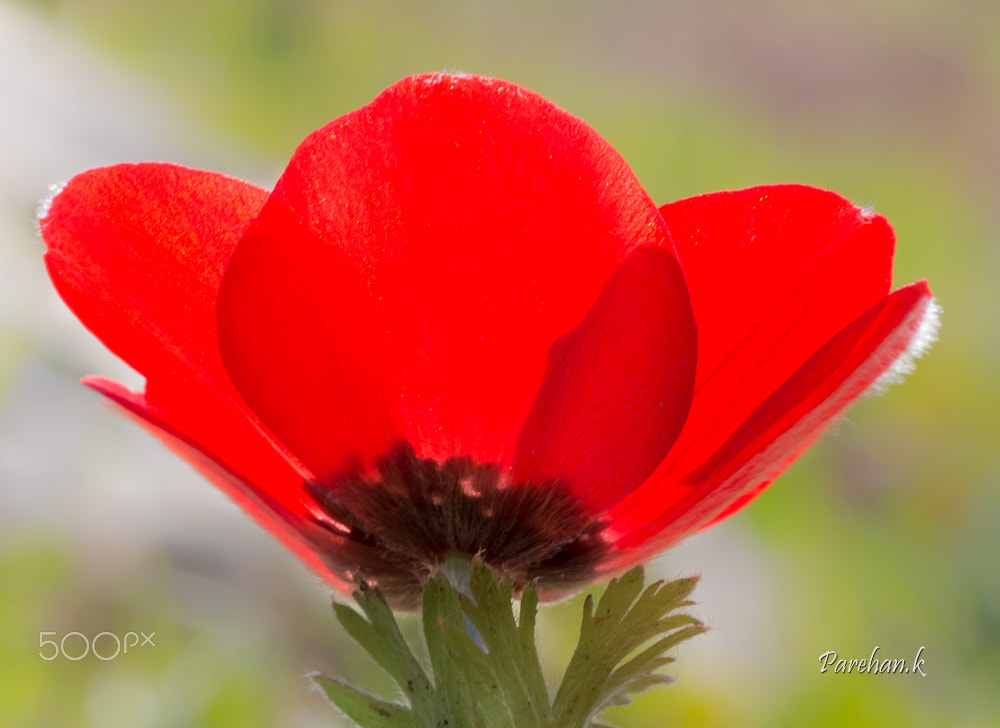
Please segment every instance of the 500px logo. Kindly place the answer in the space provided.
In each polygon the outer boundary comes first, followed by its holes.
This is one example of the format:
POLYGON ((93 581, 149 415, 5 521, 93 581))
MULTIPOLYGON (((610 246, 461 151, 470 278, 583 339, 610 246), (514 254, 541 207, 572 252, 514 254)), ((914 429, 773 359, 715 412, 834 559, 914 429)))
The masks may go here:
POLYGON ((107 631, 101 632, 91 639, 79 631, 68 632, 57 642, 46 637, 57 635, 54 631, 39 632, 41 650, 37 653, 44 660, 51 661, 60 656, 72 661, 80 660, 91 652, 99 659, 106 661, 114 659, 121 654, 127 654, 130 648, 154 646, 153 638, 156 632, 127 632, 120 639, 117 634, 107 631))

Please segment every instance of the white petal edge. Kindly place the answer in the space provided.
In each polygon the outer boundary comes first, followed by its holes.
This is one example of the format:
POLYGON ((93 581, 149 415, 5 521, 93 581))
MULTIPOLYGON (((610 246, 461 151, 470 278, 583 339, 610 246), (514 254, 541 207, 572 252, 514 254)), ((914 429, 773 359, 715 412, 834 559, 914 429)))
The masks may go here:
POLYGON ((942 309, 933 297, 928 303, 926 309, 914 335, 905 349, 887 369, 872 384, 860 399, 883 395, 889 386, 903 382, 906 376, 912 373, 916 367, 916 360, 926 353, 937 339, 941 323, 942 309))

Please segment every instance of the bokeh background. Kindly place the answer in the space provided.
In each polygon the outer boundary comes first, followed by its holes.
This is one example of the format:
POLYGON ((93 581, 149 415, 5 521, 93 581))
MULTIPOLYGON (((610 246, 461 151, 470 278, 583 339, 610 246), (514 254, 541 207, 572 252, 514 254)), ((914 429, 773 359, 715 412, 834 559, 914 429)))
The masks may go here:
MULTIPOLYGON (((0 0, 0 725, 21 727, 338 726, 336 713, 303 677, 313 669, 389 687, 334 623, 326 588, 221 496, 137 427, 106 409, 77 379, 98 372, 138 385, 140 380, 90 338, 63 307, 45 279, 33 210, 50 185, 93 165, 157 158, 225 171, 270 186, 301 137, 407 74, 456 69, 508 78, 531 87, 590 122, 621 151, 656 201, 761 183, 799 181, 833 189, 888 216, 897 230, 896 286, 927 277, 945 310, 940 340, 906 384, 862 403, 748 510, 657 559, 651 571, 664 577, 701 572, 695 612, 714 628, 680 650, 675 684, 608 716, 629 726, 1000 726, 1000 387, 1000 277, 1000 5, 992 0, 839 2, 686 0, 405 2, 330 0, 0 0), (39 633, 155 631, 154 644, 107 661, 39 658, 39 633), (877 645, 880 657, 912 659, 922 646, 926 676, 820 674, 818 656, 830 649, 847 658, 866 658, 877 645)), ((581 603, 576 599, 546 610, 541 631, 553 679, 566 661, 581 603)))

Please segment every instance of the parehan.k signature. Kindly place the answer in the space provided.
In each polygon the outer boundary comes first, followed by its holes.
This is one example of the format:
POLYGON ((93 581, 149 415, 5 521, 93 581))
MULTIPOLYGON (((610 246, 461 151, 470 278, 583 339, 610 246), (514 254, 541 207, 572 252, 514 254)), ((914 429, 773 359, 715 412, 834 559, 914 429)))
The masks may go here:
POLYGON ((880 647, 876 646, 868 658, 855 658, 847 659, 839 657, 837 652, 829 650, 819 656, 820 666, 820 672, 876 674, 918 674, 926 678, 923 668, 924 660, 922 655, 926 647, 921 646, 912 661, 901 658, 893 659, 879 659, 878 654, 880 647))

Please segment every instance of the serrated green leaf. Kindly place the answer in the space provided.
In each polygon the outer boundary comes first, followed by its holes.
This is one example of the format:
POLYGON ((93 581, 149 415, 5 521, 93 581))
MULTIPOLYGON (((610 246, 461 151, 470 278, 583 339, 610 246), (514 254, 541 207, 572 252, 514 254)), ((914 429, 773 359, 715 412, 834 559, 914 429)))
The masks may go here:
POLYGON ((595 608, 589 596, 585 603, 580 638, 553 704, 553 725, 559 728, 584 728, 604 707, 627 703, 632 695, 653 686, 670 682, 670 678, 655 671, 672 661, 663 654, 678 642, 703 631, 701 623, 687 615, 670 615, 671 611, 684 605, 696 581, 687 579, 665 584, 658 582, 644 589, 642 569, 634 569, 608 585, 595 608), (644 644, 665 633, 666 635, 627 661, 628 656, 644 644))
POLYGON ((406 697, 415 713, 423 716, 433 709, 433 693, 430 681, 407 644, 390 609, 381 593, 376 588, 354 593, 355 598, 368 620, 346 605, 334 604, 337 618, 345 629, 393 679, 406 697))
POLYGON ((472 724, 479 728, 517 728, 519 723, 511 713, 501 686, 501 681, 488 657, 465 633, 453 628, 448 627, 448 638, 460 672, 470 687, 472 711, 476 721, 472 724))
POLYGON ((524 641, 513 616, 511 597, 511 585, 508 577, 501 582, 490 568, 477 560, 472 563, 471 588, 473 599, 461 596, 462 608, 482 637, 510 712, 519 727, 534 728, 544 726, 548 713, 548 695, 536 650, 527 656, 523 650, 524 641))
POLYGON ((611 581, 605 590, 593 611, 593 615, 587 626, 590 634, 597 633, 606 630, 613 630, 620 622, 643 588, 643 572, 641 567, 636 567, 620 577, 611 581))
POLYGON ((388 702, 347 685, 337 680, 320 674, 310 676, 314 683, 319 686, 331 701, 346 715, 352 720, 366 728, 419 728, 419 723, 415 722, 411 713, 403 706, 388 702))
POLYGON ((522 594, 518 625, 519 647, 519 669, 528 688, 532 700, 536 705, 545 706, 544 715, 548 714, 549 699, 548 690, 538 653, 535 633, 538 602, 538 593, 534 584, 530 584, 522 594))
POLYGON ((423 621, 425 638, 434 678, 436 712, 443 716, 449 716, 458 725, 476 725, 476 704, 473 697, 473 688, 476 678, 469 679, 470 675, 481 674, 486 670, 483 664, 485 656, 459 626, 465 623, 457 594, 438 573, 425 586, 423 602, 423 621))
POLYGON ((662 654, 670 647, 665 645, 666 640, 660 640, 644 650, 634 657, 623 663, 609 676, 605 684, 605 691, 610 694, 622 692, 636 680, 646 675, 654 674, 656 670, 673 662, 674 658, 662 654))
POLYGON ((339 604, 334 608, 346 631, 387 671, 410 702, 409 708, 374 697, 330 678, 313 678, 345 713, 360 724, 377 728, 437 728, 444 725, 477 728, 611 728, 593 719, 605 706, 627 704, 633 695, 654 686, 668 683, 673 679, 656 671, 674 661, 664 653, 681 641, 705 630, 697 618, 673 612, 691 603, 686 600, 697 580, 688 578, 667 584, 658 582, 645 588, 643 572, 639 567, 612 581, 596 603, 590 595, 585 601, 579 641, 554 701, 550 701, 536 648, 535 627, 538 601, 537 590, 530 584, 523 593, 517 620, 514 616, 510 578, 499 579, 489 567, 474 559, 469 565, 468 581, 448 572, 464 586, 456 589, 441 572, 430 577, 424 592, 423 625, 431 671, 425 672, 413 655, 382 595, 377 590, 362 589, 354 595, 363 613, 339 604), (469 629, 482 641, 473 641, 469 629))

